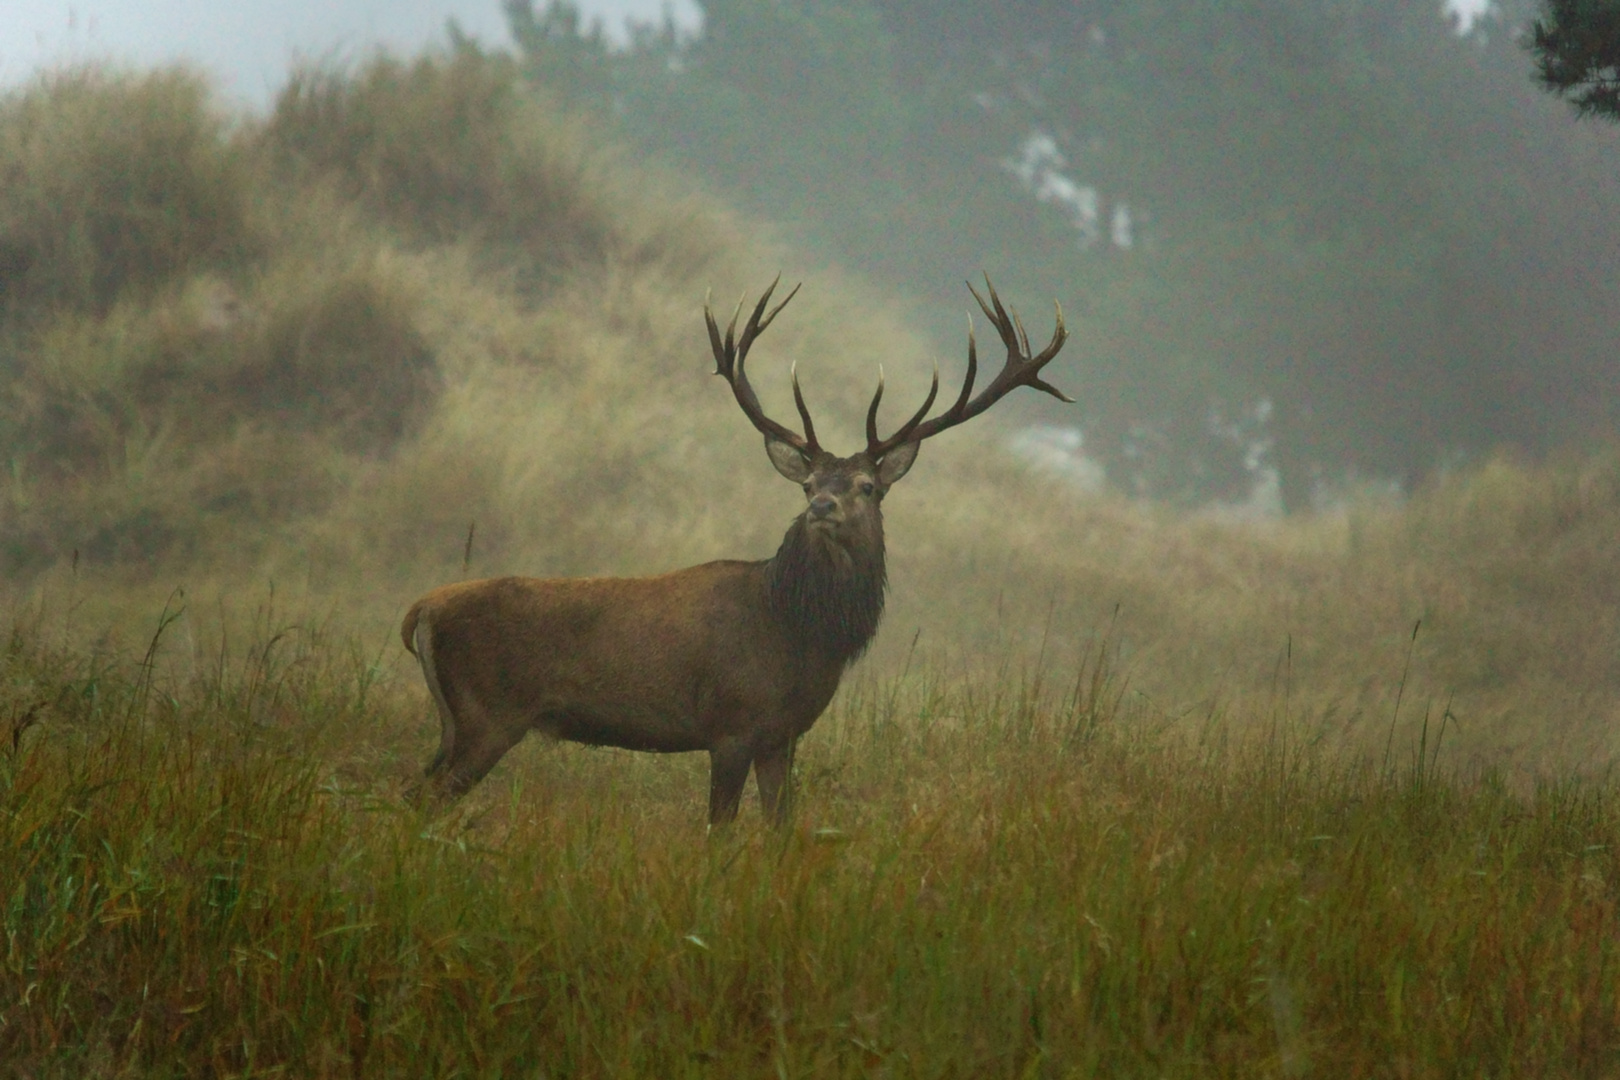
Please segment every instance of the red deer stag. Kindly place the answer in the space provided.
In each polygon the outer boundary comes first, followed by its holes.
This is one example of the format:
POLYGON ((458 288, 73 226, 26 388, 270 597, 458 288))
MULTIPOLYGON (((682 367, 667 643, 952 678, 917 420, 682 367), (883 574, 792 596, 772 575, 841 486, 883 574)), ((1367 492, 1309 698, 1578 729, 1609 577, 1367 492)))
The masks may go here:
POLYGON ((809 506, 792 522, 775 556, 765 561, 717 561, 648 578, 537 579, 509 577, 445 585, 417 600, 401 625, 404 644, 418 659, 441 721, 440 749, 426 771, 427 783, 444 797, 465 793, 532 729, 566 741, 658 752, 709 751, 711 824, 733 820, 751 765, 765 813, 779 822, 785 817, 794 747, 831 700, 845 668, 864 652, 878 627, 887 588, 881 500, 912 466, 921 442, 980 414, 1016 387, 1026 386, 1072 401, 1038 375, 1067 339, 1060 307, 1050 344, 1034 357, 1017 313, 1009 314, 987 279, 988 301, 969 288, 1008 349, 1003 370, 975 398, 976 348, 970 319, 966 379, 952 407, 926 420, 939 390, 938 369, 923 406, 892 435, 879 439, 876 424, 884 386, 881 377, 866 416, 867 448, 842 458, 821 448, 794 372, 792 384, 803 435, 766 416, 744 372, 749 348, 798 290, 765 314, 775 283, 764 292, 738 338, 739 305, 723 338, 708 304, 704 312, 719 376, 726 378, 743 413, 764 436, 766 452, 779 474, 802 486, 809 506))

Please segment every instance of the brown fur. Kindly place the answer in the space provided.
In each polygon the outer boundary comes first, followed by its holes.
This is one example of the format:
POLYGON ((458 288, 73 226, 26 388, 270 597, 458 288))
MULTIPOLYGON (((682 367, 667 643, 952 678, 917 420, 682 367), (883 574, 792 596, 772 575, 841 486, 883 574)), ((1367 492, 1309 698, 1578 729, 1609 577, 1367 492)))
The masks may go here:
POLYGON ((845 667, 863 652, 879 626, 885 585, 881 500, 870 463, 823 455, 806 486, 822 514, 808 510, 792 523, 775 558, 760 562, 717 561, 649 578, 538 579, 511 577, 453 584, 429 592, 410 609, 400 629, 407 648, 417 655, 441 715, 441 748, 427 775, 441 794, 458 795, 473 785, 531 729, 567 741, 659 752, 709 751, 711 758, 711 821, 733 818, 751 764, 766 812, 781 817, 795 740, 810 728, 829 702, 845 667))

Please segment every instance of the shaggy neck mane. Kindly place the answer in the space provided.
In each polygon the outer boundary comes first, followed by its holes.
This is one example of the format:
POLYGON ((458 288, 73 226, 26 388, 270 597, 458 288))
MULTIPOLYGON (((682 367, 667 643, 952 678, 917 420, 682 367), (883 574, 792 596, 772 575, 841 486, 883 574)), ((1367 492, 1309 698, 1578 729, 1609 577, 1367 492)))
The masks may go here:
POLYGON ((814 538, 801 515, 788 530, 775 557, 765 567, 772 611, 807 645, 830 657, 850 664, 862 654, 874 637, 883 611, 886 582, 883 539, 880 526, 874 541, 848 548, 814 538))

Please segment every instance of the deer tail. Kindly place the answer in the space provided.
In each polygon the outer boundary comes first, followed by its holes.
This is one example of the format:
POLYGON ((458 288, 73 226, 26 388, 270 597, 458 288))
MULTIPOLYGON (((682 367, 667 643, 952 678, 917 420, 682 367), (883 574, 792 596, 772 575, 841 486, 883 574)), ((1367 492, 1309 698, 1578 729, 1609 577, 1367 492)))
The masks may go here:
POLYGON ((417 654, 415 635, 422 613, 423 604, 419 601, 411 607, 404 618, 401 628, 401 636, 404 646, 413 656, 417 654))

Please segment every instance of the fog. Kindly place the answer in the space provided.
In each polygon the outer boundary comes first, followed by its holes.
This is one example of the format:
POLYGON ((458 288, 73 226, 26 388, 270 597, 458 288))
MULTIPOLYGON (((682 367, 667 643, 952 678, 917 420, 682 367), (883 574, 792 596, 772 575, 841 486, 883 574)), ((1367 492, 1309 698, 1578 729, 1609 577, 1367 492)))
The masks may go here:
POLYGON ((700 185, 778 232, 801 267, 841 267, 902 306, 950 364, 961 365, 964 280, 986 270, 1024 295, 1061 302, 1076 334, 1067 361, 1081 402, 1065 432, 1014 443, 1064 474, 1139 496, 1261 513, 1328 505, 1365 486, 1405 493, 1443 472, 1505 452, 1535 454, 1608 440, 1620 418, 1613 344, 1620 161, 1612 135, 1533 87, 1518 37, 1534 8, 1527 0, 1387 0, 1351 7, 1252 0, 1237 6, 1186 1, 1166 8, 1099 0, 1076 4, 1023 0, 998 9, 898 0, 789 5, 730 0, 591 0, 579 20, 543 3, 443 2, 258 5, 7 0, 0 77, 14 86, 42 67, 101 57, 141 66, 183 59, 206 69, 232 102, 264 111, 298 58, 355 62, 381 47, 406 56, 445 40, 449 22, 486 48, 514 54, 542 93, 586 116, 595 131, 667 169, 673 183, 700 185))
MULTIPOLYGON (((880 367, 888 381, 878 428, 889 430, 923 398, 936 360, 946 401, 964 377, 969 280, 985 270, 1041 348, 1060 304, 1070 337, 1042 376, 1077 403, 1021 391, 929 446, 885 507, 893 602, 871 660, 904 665, 910 642, 992 658, 1049 639, 1072 653, 1101 628, 1129 645, 1133 686, 1174 703, 1273 689, 1280 647, 1324 710, 1387 718, 1389 682, 1422 623, 1413 697, 1456 698, 1484 743, 1524 745, 1519 716, 1557 716, 1532 734, 1542 749, 1608 750, 1615 712, 1616 350, 1620 169, 1613 130, 1582 122, 1534 85, 1514 33, 1529 9, 1483 13, 1466 33, 1432 0, 1300 4, 1295 0, 1184 0, 1171 23, 1140 2, 1020 0, 1003 10, 911 0, 714 0, 701 34, 648 32, 613 43, 558 9, 509 4, 509 28, 463 22, 484 47, 356 56, 290 82, 270 110, 224 107, 203 75, 127 63, 14 85, 0 120, 0 357, 7 423, 0 427, 0 576, 19 589, 63 589, 83 626, 121 610, 143 627, 177 587, 250 606, 268 584, 393 642, 400 604, 457 576, 648 574, 721 557, 769 558, 804 499, 777 475, 713 370, 702 303, 757 295, 776 273, 805 285, 749 362, 765 411, 792 423, 794 363, 824 446, 854 451, 880 367)), ((981 386, 1002 359, 981 312, 981 386)))
POLYGON ((1504 452, 1534 455, 1610 440, 1620 417, 1613 344, 1620 160, 1611 130, 1586 122, 1533 85, 1520 37, 1535 8, 1522 0, 1490 6, 1404 0, 1364 4, 1051 2, 1024 0, 997 9, 906 0, 794 5, 711 3, 703 36, 680 42, 649 36, 618 52, 568 35, 566 23, 537 3, 515 23, 517 45, 536 81, 605 120, 622 138, 788 233, 801 255, 864 274, 885 294, 913 302, 913 319, 960 365, 965 279, 986 271, 1027 295, 1056 298, 1073 318, 1068 364, 1081 404, 1059 442, 1017 444, 1043 462, 1068 454, 1060 472, 1151 498, 1264 513, 1333 505, 1359 489, 1408 492, 1442 473, 1504 452))
MULTIPOLYGON (((159 5, 125 0, 0 0, 0 85, 14 85, 42 69, 88 59, 107 59, 145 66, 183 60, 205 67, 232 98, 262 109, 284 83, 290 62, 297 57, 360 58, 378 47, 408 54, 443 39, 447 21, 453 19, 469 36, 489 45, 510 44, 499 0, 289 0, 271 5, 240 0, 167 0, 159 5)), ((666 9, 679 25, 696 29, 702 20, 694 0, 587 0, 579 6, 587 19, 600 19, 605 32, 622 42, 626 19, 658 22, 666 9)))

